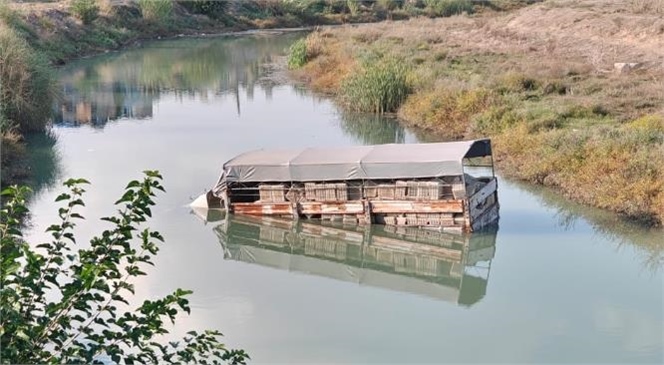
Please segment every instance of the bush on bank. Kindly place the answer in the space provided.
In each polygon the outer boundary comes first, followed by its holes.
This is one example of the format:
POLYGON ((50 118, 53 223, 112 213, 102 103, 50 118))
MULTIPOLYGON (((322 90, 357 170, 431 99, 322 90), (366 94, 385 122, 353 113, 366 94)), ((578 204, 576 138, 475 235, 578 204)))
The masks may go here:
POLYGON ((0 249, 2 253, 0 276, 0 359, 3 364, 139 363, 185 363, 244 364, 249 357, 244 350, 227 349, 220 341, 221 333, 214 330, 199 332, 191 331, 180 341, 161 343, 163 335, 168 334, 168 322, 173 323, 180 312, 191 312, 187 297, 191 292, 180 288, 162 298, 145 301, 135 309, 127 309, 134 294, 134 280, 147 274, 144 270, 151 264, 164 240, 160 233, 145 227, 158 191, 163 191, 160 173, 147 170, 143 179, 130 181, 116 204, 118 209, 115 215, 103 218, 108 228, 92 239, 87 246, 77 246, 74 228, 85 218, 78 212, 85 204, 83 198, 87 181, 83 179, 70 179, 64 182, 67 190, 55 199, 62 205, 58 210, 59 219, 46 229, 52 236, 51 241, 27 243, 23 237, 23 220, 29 212, 26 203, 27 188, 13 186, 2 191, 3 205, 0 210, 0 249))

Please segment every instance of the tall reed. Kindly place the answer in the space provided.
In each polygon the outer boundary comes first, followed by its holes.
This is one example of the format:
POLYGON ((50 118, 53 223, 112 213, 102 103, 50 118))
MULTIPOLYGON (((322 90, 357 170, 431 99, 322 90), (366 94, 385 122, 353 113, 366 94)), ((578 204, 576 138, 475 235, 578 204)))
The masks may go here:
POLYGON ((407 81, 407 68, 402 61, 395 59, 386 59, 367 63, 360 69, 358 73, 351 75, 341 83, 341 98, 343 103, 347 105, 351 110, 361 112, 384 113, 395 112, 404 101, 411 90, 407 81))

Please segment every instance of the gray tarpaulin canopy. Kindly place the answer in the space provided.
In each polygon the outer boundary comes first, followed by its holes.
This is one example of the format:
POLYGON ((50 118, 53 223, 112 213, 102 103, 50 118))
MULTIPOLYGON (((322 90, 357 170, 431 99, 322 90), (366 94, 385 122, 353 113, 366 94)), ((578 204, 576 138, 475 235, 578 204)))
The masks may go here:
POLYGON ((239 155, 224 164, 222 175, 214 189, 215 193, 228 183, 280 182, 389 179, 453 176, 463 174, 463 159, 491 155, 491 145, 488 139, 477 140, 440 143, 408 144, 387 144, 383 145, 323 148, 311 148, 287 150, 256 150, 239 155))

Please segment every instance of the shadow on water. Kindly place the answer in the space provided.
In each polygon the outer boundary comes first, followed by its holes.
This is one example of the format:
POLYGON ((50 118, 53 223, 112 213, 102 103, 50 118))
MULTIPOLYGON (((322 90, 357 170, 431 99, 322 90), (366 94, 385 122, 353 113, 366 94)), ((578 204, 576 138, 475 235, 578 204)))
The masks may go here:
POLYGON ((587 222, 598 236, 604 237, 616 244, 617 248, 628 247, 634 247, 640 258, 645 269, 653 273, 659 273, 664 267, 664 229, 647 227, 637 222, 625 219, 613 213, 599 209, 586 206, 576 203, 564 198, 551 189, 524 183, 512 182, 520 189, 531 193, 545 206, 555 210, 556 224, 564 230, 571 230, 582 221, 587 222))
POLYGON ((230 216, 213 228, 227 259, 356 283, 360 285, 412 293, 450 302, 469 307, 480 301, 485 295, 489 277, 490 265, 495 253, 497 227, 485 232, 471 235, 459 235, 415 228, 374 225, 365 227, 344 225, 327 222, 295 222, 272 218, 258 218, 242 216, 230 216))
POLYGON ((124 118, 143 119, 152 117, 154 104, 164 94, 174 95, 179 98, 196 98, 205 101, 230 97, 235 98, 238 114, 241 113, 240 96, 241 91, 251 101, 258 86, 270 99, 274 87, 279 84, 264 81, 267 65, 273 64, 278 57, 283 57, 290 44, 303 35, 297 32, 284 34, 277 37, 268 34, 245 35, 241 37, 227 36, 212 38, 197 38, 155 42, 141 48, 76 62, 60 71, 62 97, 54 112, 55 125, 76 126, 86 124, 102 129, 107 122, 124 118))

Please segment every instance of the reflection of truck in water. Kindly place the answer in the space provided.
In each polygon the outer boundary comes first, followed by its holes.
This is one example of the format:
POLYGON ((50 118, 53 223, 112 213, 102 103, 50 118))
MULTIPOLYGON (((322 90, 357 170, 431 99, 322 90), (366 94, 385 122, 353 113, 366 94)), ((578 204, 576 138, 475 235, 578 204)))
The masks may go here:
POLYGON ((413 293, 470 306, 482 299, 486 292, 491 260, 494 256, 497 227, 493 226, 486 230, 472 234, 454 234, 411 227, 385 226, 360 226, 329 222, 292 221, 266 217, 230 216, 214 228, 224 250, 224 257, 228 259, 357 283, 363 285, 413 293))

